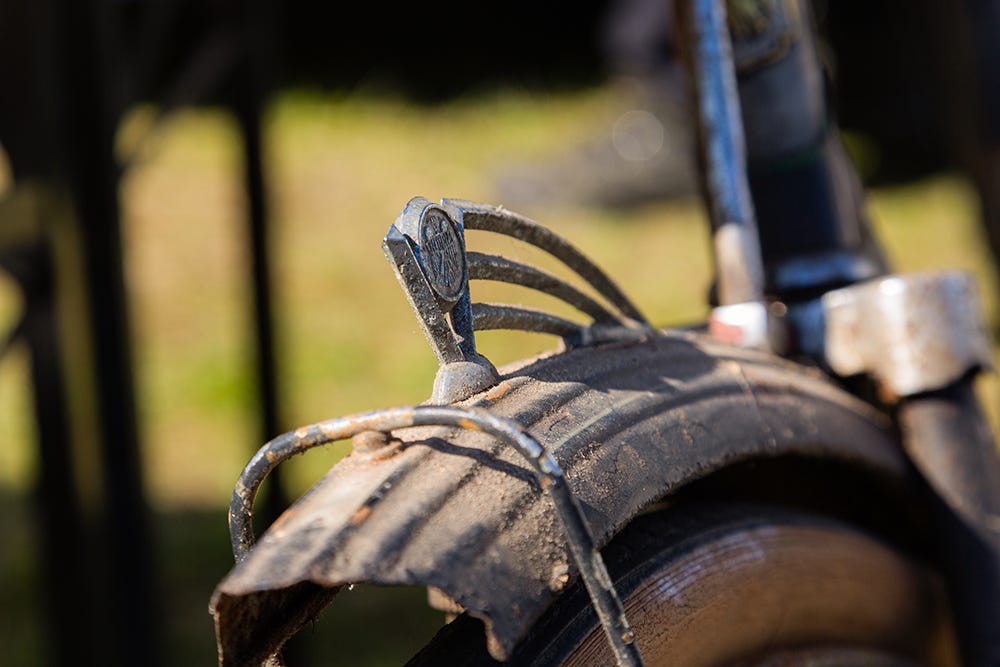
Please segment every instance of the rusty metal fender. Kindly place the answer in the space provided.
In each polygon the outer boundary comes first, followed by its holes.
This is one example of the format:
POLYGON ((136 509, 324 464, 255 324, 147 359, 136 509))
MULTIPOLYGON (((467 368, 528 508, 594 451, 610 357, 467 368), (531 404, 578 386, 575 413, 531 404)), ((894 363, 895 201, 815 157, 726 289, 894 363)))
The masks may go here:
MULTIPOLYGON (((552 506, 519 456, 487 435, 466 430, 422 427, 397 431, 384 447, 360 447, 338 464, 266 531, 250 554, 220 583, 211 600, 222 666, 259 665, 296 630, 313 618, 345 584, 364 582, 435 587, 484 622, 491 654, 503 660, 575 573, 552 506)), ((758 352, 729 348, 692 334, 670 333, 644 341, 583 348, 526 361, 504 369, 499 385, 461 404, 482 407, 517 421, 554 454, 584 510, 594 535, 602 545, 645 508, 692 481, 739 462, 754 459, 798 455, 846 463, 897 483, 909 474, 887 417, 837 388, 816 372, 758 352), (836 430, 818 428, 818 423, 837 423, 836 430)))

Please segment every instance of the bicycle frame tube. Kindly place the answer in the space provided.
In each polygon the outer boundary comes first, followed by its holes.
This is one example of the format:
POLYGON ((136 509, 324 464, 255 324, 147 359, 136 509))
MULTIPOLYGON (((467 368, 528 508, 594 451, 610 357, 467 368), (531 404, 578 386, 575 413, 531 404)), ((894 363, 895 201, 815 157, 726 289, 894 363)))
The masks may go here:
POLYGON ((696 93, 696 106, 699 125, 706 201, 713 229, 713 242, 718 272, 719 302, 724 305, 763 301, 763 272, 758 234, 746 171, 744 138, 724 0, 694 0, 691 4, 691 64, 696 93))
POLYGON ((794 0, 730 4, 736 13, 727 19, 725 0, 692 0, 677 4, 684 48, 695 94, 695 113, 699 129, 699 156, 703 174, 703 191, 713 228, 719 304, 758 300, 765 294, 782 300, 799 298, 876 276, 886 271, 881 254, 873 242, 862 211, 860 184, 839 141, 829 111, 807 3, 794 0), (738 244, 726 239, 737 235, 738 244))

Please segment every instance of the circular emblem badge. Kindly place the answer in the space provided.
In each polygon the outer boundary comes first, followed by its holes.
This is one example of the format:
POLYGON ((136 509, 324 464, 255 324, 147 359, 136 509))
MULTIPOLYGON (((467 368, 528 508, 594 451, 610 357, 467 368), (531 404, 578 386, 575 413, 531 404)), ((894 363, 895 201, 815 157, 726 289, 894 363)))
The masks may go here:
POLYGON ((464 252, 460 238, 454 224, 443 210, 429 207, 421 217, 419 232, 421 261, 425 274, 432 288, 442 300, 452 303, 457 302, 461 296, 465 283, 464 252))

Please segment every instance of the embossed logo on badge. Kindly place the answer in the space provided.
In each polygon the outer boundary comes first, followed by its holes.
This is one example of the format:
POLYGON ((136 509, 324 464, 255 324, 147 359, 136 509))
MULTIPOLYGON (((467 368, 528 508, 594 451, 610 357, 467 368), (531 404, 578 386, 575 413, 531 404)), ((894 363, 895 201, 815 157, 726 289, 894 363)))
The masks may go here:
POLYGON ((464 251, 455 225, 442 210, 435 208, 428 208, 422 216, 419 228, 421 263, 429 283, 440 298, 448 302, 454 303, 461 297, 464 284, 464 251))

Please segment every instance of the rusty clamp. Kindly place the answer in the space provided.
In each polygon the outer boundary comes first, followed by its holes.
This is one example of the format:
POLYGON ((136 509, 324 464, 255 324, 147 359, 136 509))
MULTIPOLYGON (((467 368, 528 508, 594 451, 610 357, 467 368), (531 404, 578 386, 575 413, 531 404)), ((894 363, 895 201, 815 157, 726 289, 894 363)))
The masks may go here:
POLYGON ((869 374, 889 398, 893 399, 944 388, 976 369, 993 368, 993 356, 974 278, 962 271, 935 271, 884 277, 832 291, 822 297, 822 307, 825 320, 825 358, 832 371, 842 376, 869 374))

